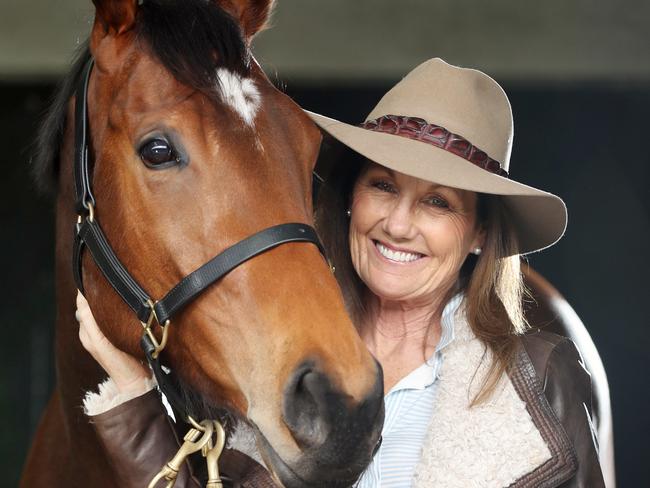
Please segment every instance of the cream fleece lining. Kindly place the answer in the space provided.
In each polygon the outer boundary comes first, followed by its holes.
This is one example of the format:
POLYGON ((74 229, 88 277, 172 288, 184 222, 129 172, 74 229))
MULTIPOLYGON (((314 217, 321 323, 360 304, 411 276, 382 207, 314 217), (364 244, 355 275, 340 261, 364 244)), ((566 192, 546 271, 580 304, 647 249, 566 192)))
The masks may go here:
POLYGON ((143 385, 142 389, 127 393, 120 393, 111 377, 99 384, 97 393, 90 391, 86 393, 83 402, 84 413, 89 416, 95 416, 104 413, 117 406, 139 396, 143 395, 153 389, 157 384, 154 378, 147 379, 143 385))
POLYGON ((427 436, 423 445, 423 454, 415 471, 414 488, 444 487, 449 488, 498 488, 507 487, 551 458, 551 454, 509 378, 505 374, 489 401, 470 409, 469 404, 481 385, 490 360, 490 354, 484 356, 484 346, 474 335, 465 319, 464 306, 460 306, 455 319, 455 340, 443 352, 437 398, 427 436))

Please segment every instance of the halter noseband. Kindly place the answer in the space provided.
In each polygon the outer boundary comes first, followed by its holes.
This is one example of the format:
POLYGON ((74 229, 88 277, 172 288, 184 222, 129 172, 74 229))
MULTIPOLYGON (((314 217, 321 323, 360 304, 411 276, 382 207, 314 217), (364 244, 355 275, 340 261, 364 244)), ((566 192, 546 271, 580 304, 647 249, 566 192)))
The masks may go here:
POLYGON ((89 125, 87 110, 88 84, 94 61, 90 58, 80 76, 76 92, 75 113, 74 187, 76 211, 78 215, 73 250, 73 273, 78 288, 83 292, 82 271, 82 256, 84 248, 88 248, 96 264, 110 284, 137 316, 144 328, 141 344, 148 362, 156 377, 159 387, 175 410, 182 415, 186 422, 196 424, 179 389, 178 380, 164 371, 159 356, 167 341, 168 328, 173 315, 215 282, 246 261, 279 245, 291 242, 310 242, 316 245, 324 257, 325 251, 315 231, 311 226, 301 223, 287 223, 274 226, 261 231, 228 248, 185 277, 160 300, 154 300, 129 273, 113 251, 95 216, 95 199, 91 191, 88 147, 89 125), (162 340, 158 341, 152 331, 155 320, 163 330, 162 340))

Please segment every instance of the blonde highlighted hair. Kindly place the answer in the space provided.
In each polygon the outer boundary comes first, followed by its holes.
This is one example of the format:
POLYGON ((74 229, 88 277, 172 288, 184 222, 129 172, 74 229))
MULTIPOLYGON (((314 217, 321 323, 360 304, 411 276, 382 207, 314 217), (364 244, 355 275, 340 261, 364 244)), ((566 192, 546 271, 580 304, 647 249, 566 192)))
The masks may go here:
POLYGON ((509 218, 509 213, 501 198, 493 195, 479 195, 479 218, 486 231, 486 238, 481 254, 464 278, 465 308, 467 320, 477 338, 481 340, 492 353, 493 358, 481 389, 473 400, 472 405, 479 404, 489 398, 503 374, 508 372, 514 363, 517 344, 517 336, 522 334, 527 327, 523 311, 524 285, 520 267, 517 240, 509 218))

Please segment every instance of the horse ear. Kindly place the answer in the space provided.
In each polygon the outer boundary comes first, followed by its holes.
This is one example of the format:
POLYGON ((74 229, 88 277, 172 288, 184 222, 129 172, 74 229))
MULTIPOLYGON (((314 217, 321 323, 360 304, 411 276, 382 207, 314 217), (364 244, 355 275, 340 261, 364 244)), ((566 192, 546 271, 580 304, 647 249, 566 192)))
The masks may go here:
POLYGON ((94 30, 99 28, 103 29, 103 35, 119 35, 129 30, 135 23, 138 4, 138 0, 93 0, 96 10, 95 23, 94 30))
POLYGON ((276 0, 216 0, 217 4, 233 16, 238 22, 241 28, 245 38, 248 42, 260 31, 267 27, 276 0))

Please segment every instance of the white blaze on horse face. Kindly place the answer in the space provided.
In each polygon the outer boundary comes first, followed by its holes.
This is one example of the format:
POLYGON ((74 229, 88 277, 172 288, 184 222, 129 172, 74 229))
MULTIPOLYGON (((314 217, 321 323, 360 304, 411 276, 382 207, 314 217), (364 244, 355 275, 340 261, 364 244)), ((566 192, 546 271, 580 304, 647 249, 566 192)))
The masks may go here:
POLYGON ((261 97, 259 92, 252 79, 248 78, 243 78, 237 74, 224 68, 217 69, 217 77, 221 94, 224 101, 240 115, 248 125, 253 125, 255 117, 260 105, 261 97))

